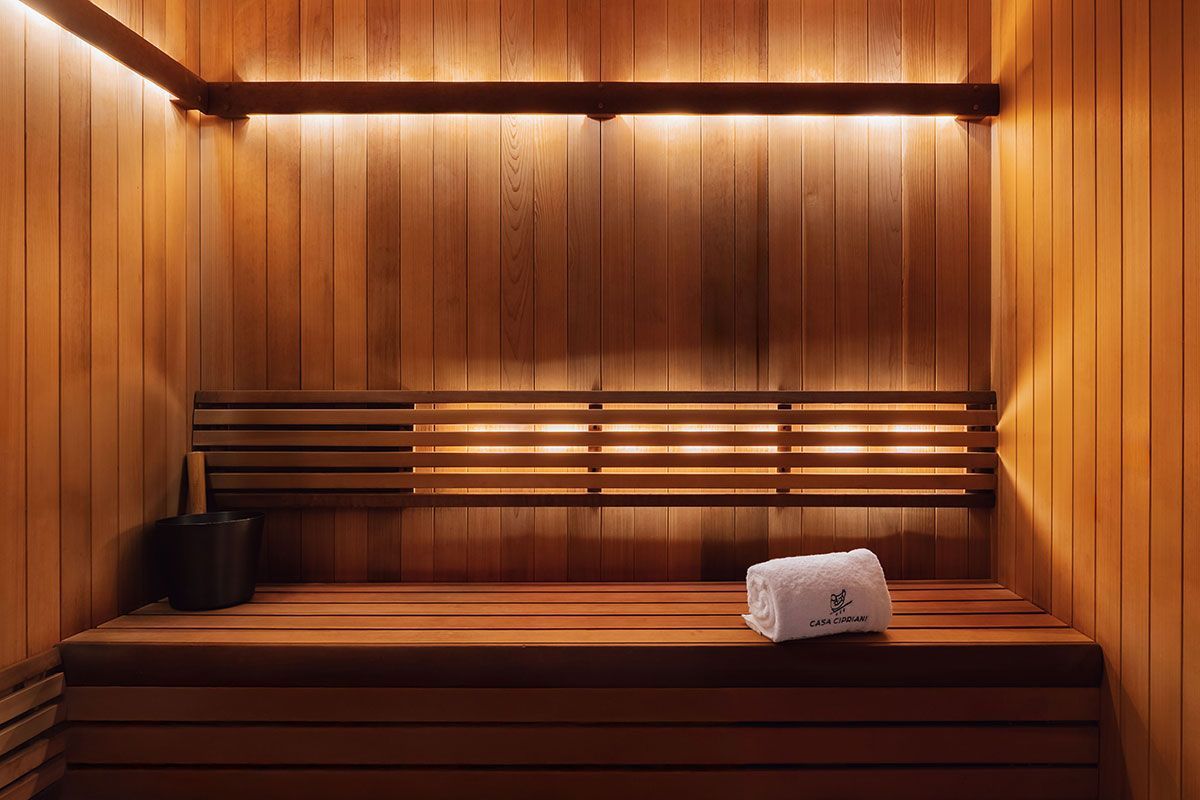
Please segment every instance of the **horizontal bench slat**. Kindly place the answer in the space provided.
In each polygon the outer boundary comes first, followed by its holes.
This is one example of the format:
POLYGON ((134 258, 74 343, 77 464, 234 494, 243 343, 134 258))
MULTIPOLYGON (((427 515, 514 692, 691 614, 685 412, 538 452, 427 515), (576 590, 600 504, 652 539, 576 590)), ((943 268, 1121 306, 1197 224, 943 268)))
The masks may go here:
MULTIPOLYGON (((511 630, 346 630, 342 629, 264 630, 131 629, 114 627, 84 631, 73 639, 77 643, 181 643, 373 645, 511 645, 610 646, 633 645, 740 645, 750 649, 776 647, 772 643, 748 628, 744 630, 511 630)), ((862 643, 883 646, 900 643, 1051 644, 1090 644, 1091 640, 1073 629, 1062 628, 925 629, 892 629, 880 634, 842 634, 838 644, 862 643)))
POLYGON ((995 488, 995 475, 990 473, 925 473, 921 474, 877 473, 591 473, 508 472, 366 473, 343 472, 333 473, 216 473, 211 476, 211 484, 215 491, 244 490, 370 490, 419 488, 472 489, 680 489, 829 489, 926 490, 981 490, 995 488))
POLYGON ((54 726, 65 720, 65 709, 60 701, 19 719, 4 727, 0 728, 0 755, 4 755, 49 730, 54 726))
POLYGON ((590 409, 441 408, 437 409, 323 408, 198 408, 193 416, 195 425, 274 426, 302 425, 315 426, 360 425, 496 425, 500 424, 533 425, 573 424, 578 425, 740 425, 757 424, 786 425, 890 425, 995 426, 995 410, 863 409, 848 408, 811 410, 743 409, 712 408, 590 409))
POLYGON ((1066 767, 875 767, 848 774, 845 768, 618 769, 613 768, 544 770, 427 768, 319 769, 303 767, 250 770, 225 767, 92 768, 74 773, 72 784, 79 796, 94 800, 210 800, 214 797, 285 797, 291 800, 374 800, 381 797, 566 798, 573 800, 657 800, 664 797, 699 798, 785 797, 834 798, 841 800, 962 800, 965 796, 977 800, 1094 800, 1097 793, 1096 767, 1089 765, 1066 767))
MULTIPOLYGON (((180 629, 219 629, 244 628, 257 629, 466 630, 518 630, 551 629, 559 630, 630 629, 710 629, 743 630, 745 622, 734 614, 684 615, 655 615, 634 610, 622 615, 517 614, 509 615, 472 614, 452 615, 359 615, 337 614, 313 615, 239 615, 234 622, 223 616, 199 614, 128 615, 104 624, 103 628, 180 629)), ((973 628, 983 626, 998 628, 1063 628, 1066 624, 1049 614, 943 614, 894 615, 890 628, 973 628)))
POLYGON ((30 711, 38 706, 49 702, 62 694, 64 683, 64 676, 60 673, 52 675, 7 695, 0 695, 0 725, 4 725, 21 715, 30 711))
POLYGON ((857 432, 831 431, 452 431, 362 430, 235 430, 204 429, 193 432, 193 444, 198 447, 547 447, 551 446, 590 447, 638 446, 642 447, 701 446, 717 447, 784 446, 878 447, 960 447, 993 448, 997 445, 996 431, 879 431, 857 432))
MULTIPOLYGON (((59 731, 51 736, 37 739, 9 755, 0 758, 0 787, 8 787, 24 776, 32 775, 25 787, 31 792, 26 796, 31 797, 39 790, 36 785, 39 780, 37 771, 64 752, 66 740, 65 731, 59 731)), ((10 787, 14 797, 20 796, 10 787)), ((0 800, 5 796, 0 793, 0 800)))
POLYGON ((688 506, 937 507, 989 507, 994 504, 997 433, 993 392, 812 392, 212 391, 197 393, 192 444, 209 474, 215 504, 232 508, 325 507, 688 506))
MULTIPOLYGON (((399 616, 418 615, 428 616, 485 615, 489 616, 564 614, 599 616, 626 614, 654 614, 659 616, 728 614, 739 615, 747 611, 745 599, 734 602, 633 603, 519 602, 465 602, 454 598, 391 602, 383 600, 358 601, 353 594, 348 602, 333 603, 299 600, 290 595, 277 602, 260 592, 252 602, 234 607, 205 612, 209 618, 231 616, 322 616, 331 614, 399 616)), ((974 600, 966 603, 929 600, 901 600, 893 599, 893 618, 911 614, 955 614, 969 619, 984 614, 1010 614, 1037 615, 1041 610, 1024 600, 974 600)), ((134 612, 135 617, 180 614, 164 603, 156 603, 134 612)))
POLYGON ((727 451, 635 453, 613 452, 454 452, 362 451, 214 451, 206 454, 207 466, 214 469, 261 468, 272 469, 295 468, 453 468, 457 467, 598 468, 885 468, 911 469, 924 468, 996 468, 999 459, 994 452, 809 452, 733 452, 727 451))
POLYGON ((588 508, 611 507, 778 507, 923 508, 989 508, 995 506, 994 492, 944 493, 785 492, 739 493, 735 492, 669 493, 596 492, 586 493, 477 493, 455 492, 415 493, 402 491, 382 492, 225 492, 215 492, 215 500, 219 507, 234 509, 283 509, 303 507, 324 508, 543 507, 588 508))
POLYGON ((802 725, 704 726, 634 725, 621 727, 577 725, 478 725, 471 727, 428 725, 252 725, 226 724, 152 726, 122 724, 98 725, 82 723, 69 731, 72 764, 286 764, 538 766, 553 765, 664 765, 929 764, 1091 764, 1096 762, 1098 735, 1095 725, 949 725, 916 727, 900 725, 857 725, 834 728, 802 725))
POLYGON ((68 689, 67 704, 71 721, 190 722, 530 722, 706 722, 882 722, 906 720, 996 722, 1096 721, 1100 717, 1098 688, 1025 687, 982 688, 866 687, 678 689, 499 689, 260 687, 83 687, 68 689))

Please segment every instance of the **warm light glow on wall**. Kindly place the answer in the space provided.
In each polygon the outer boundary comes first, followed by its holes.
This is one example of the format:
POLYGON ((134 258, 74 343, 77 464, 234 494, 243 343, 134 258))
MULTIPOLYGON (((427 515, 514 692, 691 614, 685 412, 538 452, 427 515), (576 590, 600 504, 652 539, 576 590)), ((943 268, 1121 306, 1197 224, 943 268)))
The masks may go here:
MULTIPOLYGON (((699 114, 617 114, 611 119, 620 119, 659 123, 666 129, 692 124, 699 120, 719 120, 747 122, 758 120, 814 121, 857 120, 883 122, 899 122, 910 119, 926 119, 944 122, 960 122, 959 117, 952 115, 857 115, 771 114, 749 115, 699 114)), ((437 114, 397 113, 360 114, 323 113, 306 113, 293 114, 248 114, 246 118, 294 117, 315 120, 332 120, 349 117, 393 118, 398 120, 407 117, 438 118, 442 117, 473 118, 500 117, 519 117, 529 119, 546 119, 562 117, 588 119, 588 115, 578 114, 527 113, 489 114, 467 113, 437 114)), ((598 125, 612 120, 596 120, 598 125)))
POLYGON ((103 50, 84 40, 39 12, 15 0, 0 0, 0 13, 24 14, 28 25, 36 32, 47 35, 57 31, 68 36, 73 40, 89 48, 94 58, 98 58, 107 66, 114 66, 129 74, 141 79, 145 87, 151 89, 165 99, 174 99, 174 95, 153 81, 129 68, 103 50))

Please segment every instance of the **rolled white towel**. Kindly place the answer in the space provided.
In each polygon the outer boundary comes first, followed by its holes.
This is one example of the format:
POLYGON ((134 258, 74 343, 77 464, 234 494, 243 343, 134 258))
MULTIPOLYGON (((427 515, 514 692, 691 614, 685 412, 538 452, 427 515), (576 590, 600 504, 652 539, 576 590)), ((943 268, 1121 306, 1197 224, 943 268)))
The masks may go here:
POLYGON ((872 632, 886 630, 891 620, 891 600, 881 563, 872 551, 860 548, 853 551, 773 559, 750 567, 747 573, 748 613, 742 616, 751 629, 776 642, 850 632, 872 632))

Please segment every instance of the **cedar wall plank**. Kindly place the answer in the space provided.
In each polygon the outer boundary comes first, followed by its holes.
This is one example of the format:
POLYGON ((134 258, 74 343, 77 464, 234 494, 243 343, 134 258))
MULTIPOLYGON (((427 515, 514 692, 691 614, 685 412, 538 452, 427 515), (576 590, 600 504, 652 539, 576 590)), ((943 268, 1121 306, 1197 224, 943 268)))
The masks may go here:
MULTIPOLYGON (((283 296, 266 293, 270 373, 277 349, 289 370, 292 329, 300 330, 300 386, 357 384, 362 363, 371 386, 424 388, 960 388, 989 382, 975 365, 990 316, 988 279, 977 254, 986 251, 987 173, 970 149, 989 146, 954 121, 626 118, 600 123, 583 117, 303 119, 303 143, 284 135, 286 120, 268 119, 267 168, 252 175, 266 184, 268 232, 233 208, 231 240, 267 236, 268 279, 279 257, 283 296), (299 161, 302 186, 298 212, 285 203, 299 161), (295 240, 300 241, 300 287, 287 283, 295 240), (278 185, 288 227, 271 225, 278 185), (364 147, 369 180, 346 182, 346 170, 361 170, 364 147), (388 179, 398 158, 398 201, 388 179)), ((613 3, 518 0, 476 5, 458 0, 432 3, 269 0, 267 29, 298 14, 302 78, 328 68, 343 78, 612 79, 964 79, 989 57, 987 15, 950 1, 861 3, 667 0, 613 3), (374 47, 372 35, 398 42, 374 47), (354 58, 336 56, 350 41, 354 58)), ((962 511, 651 509, 412 509, 395 518, 309 512, 273 521, 263 571, 310 579, 362 572, 361 553, 381 547, 376 577, 503 578, 690 578, 731 575, 763 557, 872 542, 895 577, 984 574, 991 570, 989 526, 962 511)), ((205 41, 213 36, 260 41, 210 22, 202 26, 201 52, 229 53, 230 44, 205 41)), ((219 195, 228 191, 216 169, 201 183, 219 195)), ((202 18, 223 14, 219 3, 204 5, 202 18)), ((241 352, 243 327, 236 325, 234 354, 241 352)))
MULTIPOLYGON (((1184 220, 1184 395, 1186 402, 1183 421, 1183 590, 1182 721, 1182 784, 1185 797, 1200 796, 1200 641, 1197 636, 1200 617, 1200 533, 1200 420, 1196 412, 1195 400, 1200 394, 1200 268, 1200 215, 1193 210, 1200 207, 1200 124, 1200 51, 1193 47, 1184 49, 1183 91, 1184 115, 1184 205, 1189 211, 1184 220)), ((1200 34, 1200 9, 1194 4, 1185 4, 1183 41, 1195 41, 1200 34)))
POLYGON ((993 158, 994 282, 1003 286, 991 311, 1006 324, 993 330, 994 368, 1011 370, 1011 378, 997 380, 1001 459, 1011 474, 1001 479, 997 562, 1011 587, 1098 640, 1104 649, 1106 682, 1101 695, 1101 798, 1200 797, 1196 692, 1195 581, 1196 381, 1197 167, 1200 151, 1191 107, 1197 88, 1194 37, 1200 17, 1193 4, 1173 0, 1055 3, 1006 0, 995 9, 993 72, 1013 95, 992 131, 1001 143, 993 158))
MULTIPOLYGON (((334 198, 334 389, 366 389, 368 380, 367 297, 367 117, 346 116, 334 119, 334 159, 333 168, 334 198)), ((367 6, 365 0, 337 0, 334 5, 333 38, 334 78, 364 74, 367 62, 367 6)), ((334 520, 334 577, 340 580, 364 580, 368 575, 368 512, 361 510, 337 510, 334 520)))
MULTIPOLYGON (((4 623, 0 639, 0 664, 8 665, 26 658, 26 610, 27 602, 25 562, 26 545, 25 448, 26 403, 25 398, 26 372, 25 353, 25 192, 11 190, 0 193, 0 335, 0 448, 0 510, 7 522, 0 531, 0 610, 4 623)), ((0 178, 6 187, 25 186, 24 132, 25 114, 25 12, 12 0, 3 5, 4 25, 0 27, 0 98, 9 110, 0 124, 0 178)))
MULTIPOLYGON (((186 152, 173 168, 168 145, 197 127, 199 116, 176 110, 162 92, 11 0, 0 5, 0 95, 7 110, 0 122, 1 176, 8 190, 0 194, 0 459, 0 509, 5 517, 0 548, 0 668, 52 647, 61 637, 105 621, 146 601, 154 582, 145 564, 147 523, 173 510, 190 403, 182 382, 169 379, 169 369, 189 361, 182 335, 169 339, 170 324, 198 324, 185 305, 184 231, 199 208, 186 204, 184 181, 170 179, 188 166, 186 152)), ((186 0, 98 4, 179 57, 184 59, 186 0)))

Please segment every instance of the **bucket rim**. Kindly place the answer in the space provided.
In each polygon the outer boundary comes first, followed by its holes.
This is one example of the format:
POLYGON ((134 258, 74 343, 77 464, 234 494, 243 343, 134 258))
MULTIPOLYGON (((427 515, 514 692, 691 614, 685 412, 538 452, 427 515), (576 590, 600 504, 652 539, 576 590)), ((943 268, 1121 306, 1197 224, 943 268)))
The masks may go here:
POLYGON ((219 511, 181 515, 159 519, 156 524, 163 527, 184 527, 209 526, 248 521, 262 520, 264 516, 263 512, 249 511, 219 511))

